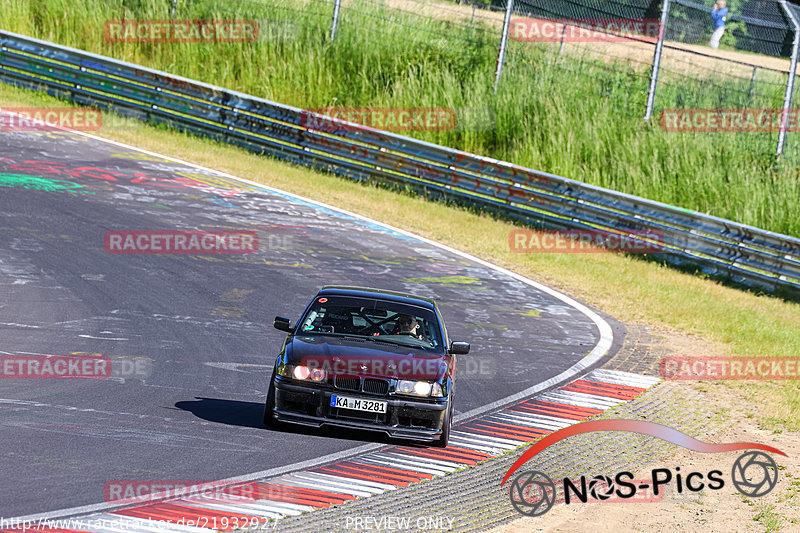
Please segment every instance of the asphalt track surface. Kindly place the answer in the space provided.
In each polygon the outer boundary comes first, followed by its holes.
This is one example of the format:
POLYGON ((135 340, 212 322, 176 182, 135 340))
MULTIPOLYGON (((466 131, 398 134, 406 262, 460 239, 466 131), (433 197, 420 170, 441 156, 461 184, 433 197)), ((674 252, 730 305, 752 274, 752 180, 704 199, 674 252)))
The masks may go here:
POLYGON ((0 355, 70 355, 109 358, 115 375, 102 379, 0 379, 0 517, 22 516, 104 502, 104 484, 116 480, 216 480, 278 467, 353 448, 367 442, 392 442, 379 435, 326 429, 271 431, 261 425, 269 371, 284 335, 270 326, 275 314, 296 318, 321 285, 344 284, 406 291, 438 299, 452 340, 470 340, 473 353, 459 358, 456 414, 478 408, 559 374, 584 357, 599 341, 598 329, 587 316, 554 297, 499 272, 406 235, 295 198, 223 177, 219 174, 73 133, 4 131, 0 141, 0 355), (104 233, 114 230, 245 230, 259 232, 259 251, 247 255, 111 254, 103 250, 104 233))

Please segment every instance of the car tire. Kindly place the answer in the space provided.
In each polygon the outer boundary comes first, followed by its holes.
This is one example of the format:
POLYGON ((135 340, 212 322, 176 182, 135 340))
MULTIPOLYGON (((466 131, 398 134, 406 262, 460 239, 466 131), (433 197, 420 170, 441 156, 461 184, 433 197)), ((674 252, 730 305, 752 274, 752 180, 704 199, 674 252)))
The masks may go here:
POLYGON ((433 446, 439 448, 444 448, 448 445, 452 421, 453 406, 451 398, 447 412, 444 420, 442 424, 442 433, 439 439, 433 442, 433 446))
POLYGON ((278 427, 279 423, 274 417, 275 401, 275 371, 274 369, 270 380, 268 390, 263 416, 263 420, 264 424, 267 428, 274 429, 278 427))

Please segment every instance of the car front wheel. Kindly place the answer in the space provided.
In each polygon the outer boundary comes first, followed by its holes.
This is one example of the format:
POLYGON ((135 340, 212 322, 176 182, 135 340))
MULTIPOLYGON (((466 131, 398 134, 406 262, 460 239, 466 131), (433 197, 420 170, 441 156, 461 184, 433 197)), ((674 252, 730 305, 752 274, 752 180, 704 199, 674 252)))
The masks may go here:
POLYGON ((274 417, 275 401, 275 387, 274 383, 275 379, 275 370, 273 370, 272 376, 270 379, 263 417, 263 421, 265 426, 272 429, 276 428, 278 424, 274 417))
POLYGON ((452 416, 453 410, 452 397, 446 414, 442 424, 442 433, 439 440, 433 442, 434 447, 444 448, 447 446, 449 439, 452 422, 452 416))

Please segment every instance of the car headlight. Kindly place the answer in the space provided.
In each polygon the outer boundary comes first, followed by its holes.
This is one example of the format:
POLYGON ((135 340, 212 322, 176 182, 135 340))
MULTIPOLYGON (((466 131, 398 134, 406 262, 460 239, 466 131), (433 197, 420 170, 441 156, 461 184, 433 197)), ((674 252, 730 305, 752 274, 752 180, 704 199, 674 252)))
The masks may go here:
POLYGON ((310 370, 309 377, 311 380, 319 382, 325 380, 327 377, 327 371, 323 369, 318 368, 314 368, 310 370))
POLYGON ((432 385, 430 382, 422 381, 401 380, 397 382, 395 391, 402 394, 411 394, 421 396, 430 396, 432 389, 432 385))
POLYGON ((296 380, 305 380, 309 379, 313 381, 320 382, 327 378, 327 371, 319 368, 310 368, 304 365, 298 365, 293 368, 292 375, 296 380))
POLYGON ((436 397, 444 397, 445 395, 443 388, 438 382, 433 382, 432 387, 431 396, 436 397))
POLYGON ((310 373, 308 367, 303 365, 294 366, 293 375, 294 378, 300 380, 304 380, 308 378, 310 373))

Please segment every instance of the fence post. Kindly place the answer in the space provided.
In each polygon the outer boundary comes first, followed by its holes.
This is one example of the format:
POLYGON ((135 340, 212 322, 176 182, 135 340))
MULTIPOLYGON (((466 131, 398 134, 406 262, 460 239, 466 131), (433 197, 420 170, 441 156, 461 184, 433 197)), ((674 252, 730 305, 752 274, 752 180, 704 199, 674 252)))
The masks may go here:
POLYGON ((656 90, 658 81, 664 38, 669 15, 670 0, 663 0, 659 29, 658 38, 655 49, 649 87, 646 107, 645 120, 648 121, 652 117, 656 90))
POLYGON ((558 57, 560 57, 562 53, 564 46, 567 23, 562 23, 562 28, 560 44, 558 53, 558 57))
POLYGON ((800 25, 792 12, 787 5, 785 0, 778 1, 794 28, 794 34, 792 51, 792 55, 790 63, 790 70, 788 74, 787 84, 781 118, 781 123, 779 131, 776 152, 776 158, 780 157, 783 151, 785 143, 788 117, 791 107, 798 57, 798 48, 800 44, 800 25))
POLYGON ((334 5, 334 10, 332 20, 330 39, 332 41, 334 40, 337 28, 341 4, 341 0, 335 0, 334 5))
POLYGON ((495 86, 494 88, 496 92, 502 72, 505 57, 511 16, 513 10, 514 0, 508 0, 506 10, 503 27, 503 30, 500 47, 497 63, 496 72, 495 86))
POLYGON ((474 24, 476 12, 476 4, 472 3, 472 13, 470 27, 470 36, 471 38, 474 30, 474 24))
POLYGON ((756 76, 757 72, 757 66, 753 66, 753 70, 750 83, 750 88, 748 98, 748 104, 749 106, 752 99, 754 93, 756 76))

